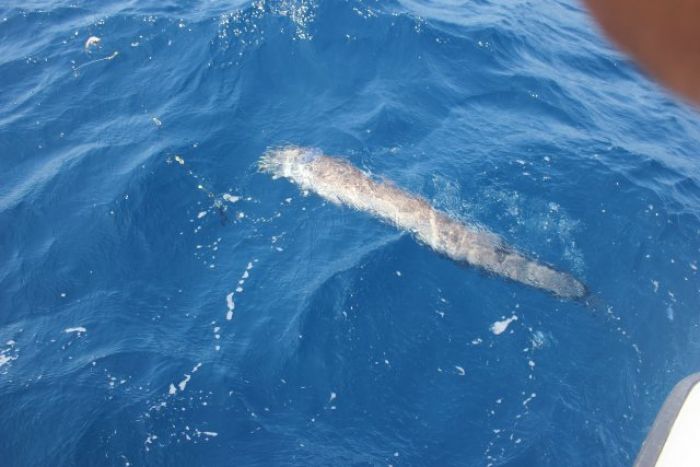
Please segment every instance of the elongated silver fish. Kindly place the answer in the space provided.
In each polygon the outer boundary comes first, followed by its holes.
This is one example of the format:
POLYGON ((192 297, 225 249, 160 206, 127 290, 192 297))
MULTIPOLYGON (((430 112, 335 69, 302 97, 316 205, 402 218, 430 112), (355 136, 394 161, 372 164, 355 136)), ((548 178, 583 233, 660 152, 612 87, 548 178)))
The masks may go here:
POLYGON ((332 202, 372 214, 402 230, 409 231, 420 241, 439 253, 459 262, 463 262, 521 283, 548 291, 561 298, 578 299, 586 295, 586 287, 572 275, 559 271, 525 256, 502 242, 495 234, 463 224, 431 206, 426 200, 406 192, 385 181, 377 181, 345 161, 323 155, 318 150, 296 147, 286 147, 269 151, 260 159, 259 168, 277 177, 284 177, 299 185, 302 189, 311 191, 332 202))

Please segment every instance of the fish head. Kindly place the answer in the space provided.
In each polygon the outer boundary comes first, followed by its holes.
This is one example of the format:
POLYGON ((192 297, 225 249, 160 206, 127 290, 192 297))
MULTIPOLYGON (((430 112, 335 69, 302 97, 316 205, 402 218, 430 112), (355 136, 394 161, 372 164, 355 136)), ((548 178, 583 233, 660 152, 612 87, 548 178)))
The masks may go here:
POLYGON ((307 148, 296 146, 286 146, 284 147, 269 149, 261 158, 258 165, 260 170, 277 177, 291 177, 295 173, 302 169, 315 158, 317 151, 307 148))

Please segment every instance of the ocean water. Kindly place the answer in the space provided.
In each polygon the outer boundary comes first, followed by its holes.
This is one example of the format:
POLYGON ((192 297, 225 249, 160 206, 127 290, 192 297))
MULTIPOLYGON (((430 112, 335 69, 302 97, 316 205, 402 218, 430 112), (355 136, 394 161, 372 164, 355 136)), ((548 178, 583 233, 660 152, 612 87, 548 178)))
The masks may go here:
POLYGON ((0 466, 184 465, 603 466, 630 465, 667 392, 683 376, 700 368, 699 290, 700 228, 700 126, 697 113, 665 93, 602 37, 579 2, 571 1, 364 1, 358 0, 158 1, 8 0, 0 8, 0 466), (337 206, 257 171, 257 160, 269 148, 288 144, 309 146, 344 159, 379 178, 388 179, 462 221, 491 230, 522 251, 582 278, 591 292, 590 304, 568 301, 452 262, 371 216, 337 206))

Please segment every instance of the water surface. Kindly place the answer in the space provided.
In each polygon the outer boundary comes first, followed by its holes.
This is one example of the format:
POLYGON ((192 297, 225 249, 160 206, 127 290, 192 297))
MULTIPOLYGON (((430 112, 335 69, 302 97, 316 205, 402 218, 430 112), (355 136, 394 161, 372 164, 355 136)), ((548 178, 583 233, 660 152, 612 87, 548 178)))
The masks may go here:
POLYGON ((0 7, 0 453, 3 465, 630 465, 667 391, 700 362, 698 259, 700 252, 700 127, 697 115, 665 94, 601 37, 581 5, 572 1, 397 1, 113 2, 11 0, 0 7), (455 264, 370 216, 335 206, 257 171, 256 163, 266 148, 286 144, 316 147, 393 182, 462 221, 484 226, 521 250, 583 279, 597 299, 594 307, 568 301, 455 264), (84 47, 91 35, 101 39, 97 46, 84 47))

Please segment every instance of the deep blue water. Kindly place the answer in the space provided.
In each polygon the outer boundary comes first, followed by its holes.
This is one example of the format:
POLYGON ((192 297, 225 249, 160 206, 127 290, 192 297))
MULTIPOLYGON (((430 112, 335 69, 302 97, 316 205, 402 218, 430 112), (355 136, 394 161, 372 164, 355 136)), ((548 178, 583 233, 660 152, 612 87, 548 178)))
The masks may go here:
POLYGON ((700 368, 698 260, 700 256, 700 127, 698 115, 663 92, 601 36, 579 3, 571 1, 257 1, 109 2, 12 0, 0 6, 0 460, 2 466, 87 465, 630 465, 666 393, 681 377, 700 368), (427 199, 459 219, 489 228, 514 246, 585 280, 594 298, 593 305, 571 302, 455 264, 370 216, 305 196, 293 185, 257 172, 256 163, 266 148, 285 144, 310 146, 338 156, 427 199), (516 316, 502 335, 491 332, 493 323, 516 316), (226 320, 228 294, 236 301, 233 320, 226 320), (84 47, 91 35, 102 39, 96 46, 84 47))

